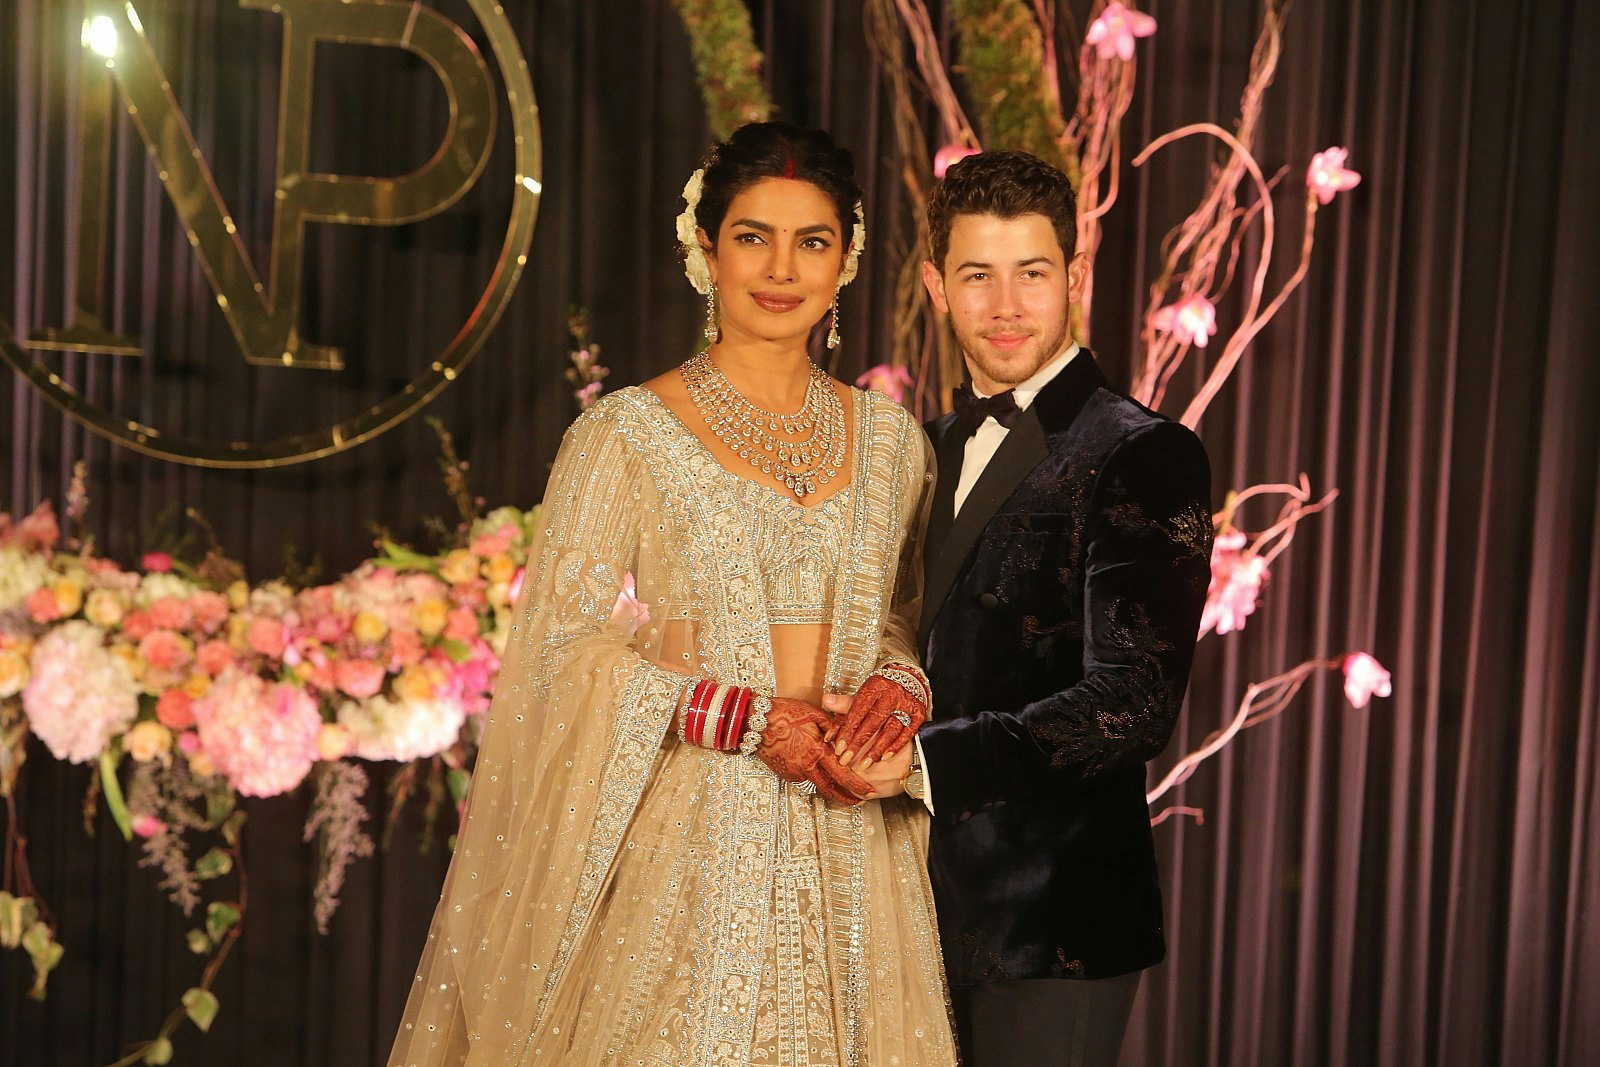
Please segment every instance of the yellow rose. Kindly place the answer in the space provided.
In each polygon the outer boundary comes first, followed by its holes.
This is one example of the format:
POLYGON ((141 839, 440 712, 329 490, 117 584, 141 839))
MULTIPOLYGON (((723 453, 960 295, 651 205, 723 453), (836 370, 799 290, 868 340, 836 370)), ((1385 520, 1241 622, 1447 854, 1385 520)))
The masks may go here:
POLYGON ((394 684, 395 691, 401 699, 421 701, 432 699, 439 683, 443 681, 443 672, 438 668, 429 664, 419 663, 408 667, 399 675, 394 684))
POLYGON ((136 762, 147 762, 158 757, 165 758, 172 748, 173 740, 171 732, 161 723, 153 721, 145 721, 135 724, 123 737, 123 748, 136 762))
POLYGON ((498 554, 487 561, 485 568, 486 577, 492 582, 501 583, 509 583, 515 575, 516 565, 509 555, 503 554, 498 554))
POLYGON ((123 644, 113 644, 110 649, 111 654, 125 664, 134 680, 142 679, 147 665, 134 646, 123 644))
POLYGON ((62 618, 69 618, 77 614, 83 605, 83 586, 75 579, 62 579, 52 585, 52 592, 62 618))
POLYGON ((30 667, 27 659, 17 651, 10 649, 0 650, 0 699, 11 697, 22 691, 30 678, 30 667))
POLYGON ((354 736, 348 728, 336 723, 324 723, 320 729, 318 740, 319 755, 322 760, 329 761, 341 759, 352 751, 355 741, 354 736))
POLYGON ((125 615, 127 606, 125 601, 119 593, 108 589, 98 589, 91 592, 88 597, 86 611, 89 621, 103 628, 111 628, 121 622, 125 615))
POLYGON ((442 598, 433 597, 421 601, 413 606, 411 615, 412 621, 420 633, 427 637, 436 637, 442 632, 448 621, 449 606, 442 598))
POLYGON ((441 578, 452 584, 462 584, 472 581, 478 576, 479 560, 475 554, 465 549, 456 549, 447 554, 441 566, 441 578))
POLYGON ((181 687, 182 691, 191 698, 198 700, 206 694, 211 686, 211 678, 201 670, 187 677, 181 687))
POLYGON ((242 610, 248 606, 250 597, 250 586, 243 580, 236 580, 228 587, 226 594, 231 607, 236 611, 242 610))
POLYGON ((388 627, 386 623, 379 615, 366 611, 358 613, 353 623, 353 631, 359 640, 369 643, 375 643, 382 640, 388 632, 388 627))
POLYGON ((215 773, 215 767, 210 757, 202 750, 197 750, 187 755, 187 760, 190 770, 196 775, 202 777, 212 777, 215 773))

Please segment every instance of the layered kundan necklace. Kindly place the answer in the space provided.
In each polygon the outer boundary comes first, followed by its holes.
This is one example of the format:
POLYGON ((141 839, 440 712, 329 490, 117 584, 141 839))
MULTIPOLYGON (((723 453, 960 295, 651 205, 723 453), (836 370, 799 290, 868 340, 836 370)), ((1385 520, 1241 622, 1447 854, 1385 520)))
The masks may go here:
POLYGON ((681 369, 691 399, 712 433, 752 466, 777 479, 801 502, 838 476, 844 461, 847 441, 844 408, 826 373, 813 363, 803 406, 794 414, 775 413, 756 406, 742 396, 706 353, 691 358, 681 369), (774 435, 779 432, 799 440, 786 440, 774 435))

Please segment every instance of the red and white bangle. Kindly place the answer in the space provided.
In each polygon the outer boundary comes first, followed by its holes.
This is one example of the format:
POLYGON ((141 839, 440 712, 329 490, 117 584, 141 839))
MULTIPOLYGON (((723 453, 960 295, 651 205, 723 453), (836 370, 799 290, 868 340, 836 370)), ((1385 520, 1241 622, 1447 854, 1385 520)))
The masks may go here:
POLYGON ((896 684, 925 708, 932 708, 931 687, 922 671, 912 665, 896 662, 888 662, 879 667, 873 674, 896 684))
POLYGON ((766 726, 766 711, 770 709, 770 700, 747 687, 720 684, 706 679, 697 679, 686 683, 678 702, 679 736, 684 743, 724 752, 754 751, 766 726))

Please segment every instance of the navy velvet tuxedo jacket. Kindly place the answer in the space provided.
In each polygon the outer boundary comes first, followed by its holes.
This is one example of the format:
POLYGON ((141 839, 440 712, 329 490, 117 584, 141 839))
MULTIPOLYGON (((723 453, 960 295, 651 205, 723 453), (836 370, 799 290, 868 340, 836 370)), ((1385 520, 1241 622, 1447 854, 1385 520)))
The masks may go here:
POLYGON ((920 733, 934 802, 930 866, 949 981, 957 986, 1026 979, 1110 977, 1150 966, 1164 957, 1162 911, 1146 793, 1146 763, 1166 746, 1182 703, 1208 585, 1212 531, 1209 463, 1195 434, 1112 390, 1086 349, 1047 384, 1010 430, 955 517, 951 511, 965 443, 949 414, 928 425, 940 466, 925 550, 924 663, 935 693, 932 718, 920 733))

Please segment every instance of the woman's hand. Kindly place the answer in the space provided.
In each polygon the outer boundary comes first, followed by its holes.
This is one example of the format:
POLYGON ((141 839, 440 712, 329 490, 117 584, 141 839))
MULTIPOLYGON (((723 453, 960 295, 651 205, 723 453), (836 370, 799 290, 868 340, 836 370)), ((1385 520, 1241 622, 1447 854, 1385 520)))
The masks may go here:
POLYGON ((864 769, 886 756, 901 755, 928 716, 928 709, 924 703, 896 682, 877 674, 868 677, 854 698, 826 696, 823 703, 836 711, 835 725, 827 738, 846 765, 864 769))
POLYGON ((832 720, 826 712, 802 701, 786 698, 773 698, 761 744, 755 753, 778 777, 791 782, 810 781, 821 795, 839 804, 851 806, 874 794, 873 783, 847 768, 825 742, 824 733, 832 720))

